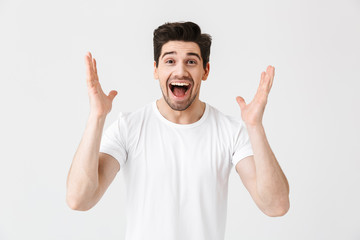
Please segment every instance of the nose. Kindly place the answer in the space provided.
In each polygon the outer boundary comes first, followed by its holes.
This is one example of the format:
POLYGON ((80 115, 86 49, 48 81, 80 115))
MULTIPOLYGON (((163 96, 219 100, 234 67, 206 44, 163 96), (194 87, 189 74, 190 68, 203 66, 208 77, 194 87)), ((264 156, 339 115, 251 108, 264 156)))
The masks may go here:
POLYGON ((176 67, 173 74, 175 75, 173 76, 179 79, 185 78, 189 76, 188 72, 186 68, 185 64, 181 63, 178 63, 176 66, 176 67))

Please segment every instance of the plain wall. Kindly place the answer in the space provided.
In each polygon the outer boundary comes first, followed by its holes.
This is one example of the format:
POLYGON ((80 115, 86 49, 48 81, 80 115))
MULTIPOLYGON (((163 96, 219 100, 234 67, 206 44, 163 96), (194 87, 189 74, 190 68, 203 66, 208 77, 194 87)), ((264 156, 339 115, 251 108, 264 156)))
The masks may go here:
POLYGON ((89 50, 97 60, 100 81, 106 94, 113 89, 118 91, 112 111, 107 118, 105 128, 114 120, 120 111, 133 111, 162 96, 159 85, 153 78, 153 59, 152 34, 154 29, 165 22, 190 20, 198 23, 204 32, 213 36, 210 60, 210 76, 202 85, 200 99, 209 103, 228 115, 240 115, 240 109, 234 97, 241 95, 248 103, 253 97, 259 84, 261 72, 269 65, 275 66, 276 72, 263 121, 269 142, 290 184, 291 208, 285 216, 276 218, 267 217, 257 208, 234 169, 230 176, 226 240, 245 239, 297 240, 310 239, 360 239, 360 173, 359 140, 360 104, 360 0, 330 1, 257 1, 188 1, 84 1, 12 1, 0 0, 0 95, 1 113, 0 136, 1 156, 0 179, 0 239, 77 239, 125 239, 125 187, 121 171, 98 204, 88 212, 73 211, 65 204, 66 179, 70 165, 83 133, 89 112, 89 103, 85 78, 84 54, 89 50))

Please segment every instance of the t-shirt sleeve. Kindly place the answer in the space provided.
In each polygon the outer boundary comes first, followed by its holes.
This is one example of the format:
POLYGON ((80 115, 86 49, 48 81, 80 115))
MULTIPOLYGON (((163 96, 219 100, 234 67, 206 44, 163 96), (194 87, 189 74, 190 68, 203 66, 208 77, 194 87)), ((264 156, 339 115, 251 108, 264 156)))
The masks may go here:
POLYGON ((125 164, 127 160, 126 139, 126 125, 124 124, 123 115, 121 112, 118 117, 104 132, 102 136, 99 153, 100 152, 102 152, 108 154, 112 156, 119 162, 120 166, 120 170, 125 164))
POLYGON ((244 122, 240 119, 241 120, 238 120, 236 125, 237 125, 235 132, 235 136, 234 140, 232 160, 233 165, 235 165, 241 160, 248 156, 254 155, 253 154, 253 152, 250 140, 246 126, 244 122))

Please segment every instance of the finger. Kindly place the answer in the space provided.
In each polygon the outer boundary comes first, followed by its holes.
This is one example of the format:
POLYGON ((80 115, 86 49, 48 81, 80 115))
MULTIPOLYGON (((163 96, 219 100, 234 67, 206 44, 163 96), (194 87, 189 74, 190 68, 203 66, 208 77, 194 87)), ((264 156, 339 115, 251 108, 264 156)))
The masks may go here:
POLYGON ((259 87, 254 97, 253 101, 258 102, 263 102, 264 100, 265 98, 266 100, 269 92, 268 88, 269 80, 269 76, 266 72, 262 72, 261 75, 261 79, 259 87))
POLYGON ((273 66, 269 65, 266 70, 267 73, 270 74, 271 74, 272 68, 272 67, 273 66))
POLYGON ((267 67, 266 73, 270 76, 270 89, 271 87, 274 76, 274 67, 270 65, 267 67))
POLYGON ((236 100, 239 105, 241 110, 243 110, 246 105, 246 103, 244 99, 240 96, 238 96, 237 95, 236 100))
POLYGON ((97 64, 95 58, 93 58, 93 62, 94 70, 95 74, 97 74, 97 64))
POLYGON ((99 80, 97 72, 97 64, 95 58, 94 57, 92 62, 93 62, 94 76, 96 81, 98 81, 99 80))
POLYGON ((88 86, 92 87, 93 85, 93 70, 91 60, 91 53, 88 52, 86 56, 85 57, 86 73, 86 78, 88 86))
POLYGON ((255 94, 254 98, 258 98, 256 97, 261 94, 263 91, 264 74, 264 72, 262 72, 260 78, 260 82, 257 90, 255 94))
POLYGON ((265 87, 264 85, 266 91, 269 91, 270 89, 271 79, 272 79, 271 75, 267 72, 266 71, 264 79, 264 83, 265 87))
POLYGON ((271 70, 272 76, 272 77, 270 85, 270 89, 271 89, 273 82, 275 74, 275 67, 272 67, 272 72, 271 70))
POLYGON ((259 84, 258 89, 262 86, 263 80, 263 71, 260 76, 260 80, 259 84))
POLYGON ((266 70, 264 78, 264 90, 267 92, 269 92, 271 88, 271 84, 273 76, 273 67, 270 65, 269 65, 266 70))
POLYGON ((112 102, 113 98, 114 99, 117 94, 117 91, 113 90, 109 93, 108 97, 109 96, 112 102))
POLYGON ((265 83, 266 72, 262 72, 261 74, 260 85, 259 83, 258 93, 260 90, 260 92, 265 90, 266 88, 266 81, 265 83))
POLYGON ((84 57, 85 64, 86 66, 86 70, 89 70, 89 74, 91 72, 90 69, 91 68, 88 68, 90 58, 91 59, 90 55, 91 56, 90 52, 87 52, 85 56, 84 57))
POLYGON ((90 52, 87 52, 85 56, 86 62, 89 61, 91 70, 92 68, 92 56, 90 52))

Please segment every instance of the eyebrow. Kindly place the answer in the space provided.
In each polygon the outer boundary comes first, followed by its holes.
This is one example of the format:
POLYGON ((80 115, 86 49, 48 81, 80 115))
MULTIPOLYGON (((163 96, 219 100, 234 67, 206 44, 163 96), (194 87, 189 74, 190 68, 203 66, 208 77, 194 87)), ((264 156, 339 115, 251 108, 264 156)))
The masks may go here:
MULTIPOLYGON (((191 56, 195 56, 200 60, 201 60, 201 56, 200 58, 199 54, 192 52, 190 52, 185 55, 191 56)), ((167 55, 176 54, 174 55, 178 54, 174 51, 170 51, 172 52, 166 52, 162 55, 161 59, 163 58, 167 55)))

